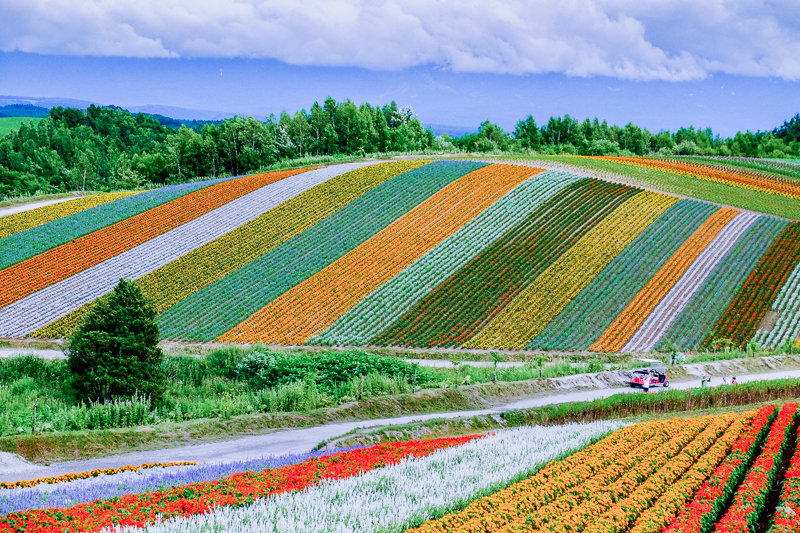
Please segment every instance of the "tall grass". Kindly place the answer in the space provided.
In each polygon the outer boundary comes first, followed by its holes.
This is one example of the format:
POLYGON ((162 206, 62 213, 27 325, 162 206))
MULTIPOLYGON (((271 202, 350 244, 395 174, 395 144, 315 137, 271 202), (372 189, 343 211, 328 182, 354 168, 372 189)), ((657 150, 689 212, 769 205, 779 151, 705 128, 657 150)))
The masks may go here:
MULTIPOLYGON (((425 388, 452 388, 464 385, 489 382, 495 379, 494 368, 459 365, 455 368, 433 369, 410 364, 398 358, 383 357, 357 350, 289 353, 270 352, 261 346, 252 349, 226 348, 201 356, 169 356, 164 359, 163 368, 167 381, 167 390, 162 401, 151 408, 145 398, 122 399, 107 404, 81 401, 72 393, 67 363, 63 360, 47 360, 31 356, 0 359, 0 436, 23 433, 130 427, 169 421, 179 422, 204 418, 226 418, 253 413, 303 412, 381 396, 405 394, 425 388)), ((620 369, 641 366, 636 360, 621 358, 595 358, 578 362, 571 356, 539 357, 521 366, 497 369, 497 381, 510 382, 594 372, 607 368, 620 369)), ((692 355, 686 362, 743 357, 738 351, 692 355)), ((614 416, 614 409, 631 409, 625 402, 648 401, 627 396, 605 415, 614 416)), ((551 417, 568 416, 560 412, 542 411, 551 417)), ((665 401, 673 401, 674 391, 664 395, 665 401)), ((609 400, 603 400, 598 404, 602 410, 609 400)), ((739 391, 749 390, 744 385, 739 391)))

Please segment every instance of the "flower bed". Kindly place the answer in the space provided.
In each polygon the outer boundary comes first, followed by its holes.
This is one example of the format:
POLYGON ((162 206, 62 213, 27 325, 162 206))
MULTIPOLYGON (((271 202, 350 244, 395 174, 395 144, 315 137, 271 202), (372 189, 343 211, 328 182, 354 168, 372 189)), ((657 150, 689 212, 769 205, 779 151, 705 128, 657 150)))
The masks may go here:
POLYGON ((788 403, 782 408, 775 421, 762 451, 753 464, 744 480, 739 486, 734 496, 732 504, 716 525, 714 531, 721 533, 745 533, 754 531, 754 527, 764 508, 765 502, 787 445, 787 436, 793 424, 798 407, 797 403, 788 403))
POLYGON ((421 457, 439 449, 463 444, 480 437, 474 435, 463 437, 387 444, 310 459, 295 465, 255 472, 240 473, 216 481, 196 483, 143 494, 133 494, 109 500, 98 500, 64 509, 59 508, 18 512, 0 517, 0 532, 51 532, 96 531, 109 526, 139 526, 176 516, 186 516, 207 512, 213 508, 251 503, 257 499, 283 492, 301 490, 317 484, 324 480, 345 478, 397 462, 408 457, 421 457))
POLYGON ((669 526, 664 529, 664 533, 708 533, 717 521, 727 502, 744 475, 760 443, 769 429, 776 410, 775 406, 767 406, 759 410, 749 427, 732 448, 727 457, 699 489, 690 503, 686 505, 669 526))
POLYGON ((103 475, 111 475, 118 474, 122 472, 133 472, 145 469, 156 468, 165 468, 175 466, 194 465, 197 463, 191 462, 168 462, 166 463, 147 463, 136 466, 131 465, 115 468, 98 469, 77 473, 69 473, 57 476, 18 481, 14 482, 0 482, 0 489, 12 489, 22 487, 32 487, 41 484, 53 484, 95 477, 103 475))
MULTIPOLYGON (((441 515, 465 502, 495 491, 533 473, 553 459, 589 443, 591 439, 620 425, 607 422, 597 422, 589 424, 572 424, 550 427, 530 427, 508 430, 460 446, 438 451, 430 456, 405 461, 358 476, 322 483, 308 490, 282 493, 245 506, 216 509, 208 513, 185 518, 179 517, 149 526, 147 530, 154 533, 237 532, 247 531, 296 533, 303 532, 345 532, 350 533, 401 532, 430 518, 441 515)), ((124 528, 121 533, 139 533, 135 528, 124 528)))
POLYGON ((474 336, 512 301, 529 283, 543 272, 606 216, 640 191, 634 188, 588 179, 583 179, 567 186, 501 237, 425 297, 370 343, 378 344, 412 346, 459 346, 474 336))

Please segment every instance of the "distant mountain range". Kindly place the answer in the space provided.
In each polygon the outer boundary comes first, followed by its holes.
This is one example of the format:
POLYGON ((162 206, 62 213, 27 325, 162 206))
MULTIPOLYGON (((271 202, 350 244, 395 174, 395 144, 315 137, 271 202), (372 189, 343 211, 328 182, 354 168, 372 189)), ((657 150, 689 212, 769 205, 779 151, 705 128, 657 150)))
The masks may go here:
POLYGON ((428 123, 423 125, 427 129, 431 129, 437 136, 445 134, 449 135, 451 137, 460 137, 467 133, 473 133, 477 131, 477 127, 458 126, 437 124, 428 123))
MULTIPOLYGON (((57 97, 37 97, 0 95, 0 117, 44 117, 48 115, 50 108, 58 106, 85 109, 92 105, 109 105, 85 100, 57 97)), ((180 122, 197 121, 217 121, 233 117, 237 113, 193 109, 171 106, 152 104, 122 107, 133 113, 142 113, 150 115, 158 115, 170 118, 180 122)), ((467 133, 474 132, 478 128, 428 123, 423 126, 430 129, 437 135, 447 134, 452 137, 460 137, 467 133)))
MULTIPOLYGON (((133 113, 142 113, 154 115, 161 115, 180 120, 195 120, 208 121, 221 120, 232 117, 236 114, 216 111, 200 110, 170 106, 147 104, 149 105, 127 106, 123 108, 133 113)), ((85 109, 92 105, 109 105, 90 101, 69 98, 47 97, 9 96, 0 95, 0 107, 9 106, 27 106, 47 109, 58 106, 85 109)), ((28 116, 38 116, 36 115, 24 115, 28 116)))

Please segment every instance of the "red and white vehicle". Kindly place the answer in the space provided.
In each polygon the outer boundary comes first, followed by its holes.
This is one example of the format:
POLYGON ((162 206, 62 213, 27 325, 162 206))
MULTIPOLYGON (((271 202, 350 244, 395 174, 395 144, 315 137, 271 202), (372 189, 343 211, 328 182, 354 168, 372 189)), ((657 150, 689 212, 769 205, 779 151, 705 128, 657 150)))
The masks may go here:
POLYGON ((665 368, 653 368, 651 369, 641 369, 633 371, 633 374, 630 383, 630 387, 644 387, 644 383, 649 374, 650 383, 649 386, 652 387, 660 386, 665 388, 669 387, 669 380, 665 368))

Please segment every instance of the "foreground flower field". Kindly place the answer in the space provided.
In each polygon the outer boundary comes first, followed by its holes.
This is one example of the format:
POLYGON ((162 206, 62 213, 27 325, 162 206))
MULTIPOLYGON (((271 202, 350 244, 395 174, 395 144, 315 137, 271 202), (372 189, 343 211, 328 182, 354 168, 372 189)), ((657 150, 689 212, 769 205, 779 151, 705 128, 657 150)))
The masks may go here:
POLYGON ((39 485, 0 490, 0 503, 39 497, 39 509, 20 510, 0 517, 1 532, 109 531, 200 532, 280 531, 285 532, 457 532, 542 531, 565 533, 755 533, 769 527, 772 533, 800 530, 800 455, 796 452, 798 405, 791 403, 741 413, 652 421, 626 426, 611 422, 504 430, 495 434, 386 444, 319 456, 298 456, 218 467, 181 465, 142 469, 86 479, 66 478, 39 485), (44 508, 49 493, 64 501, 71 492, 78 505, 44 508), (103 490, 92 500, 80 495, 99 487, 103 490))

